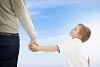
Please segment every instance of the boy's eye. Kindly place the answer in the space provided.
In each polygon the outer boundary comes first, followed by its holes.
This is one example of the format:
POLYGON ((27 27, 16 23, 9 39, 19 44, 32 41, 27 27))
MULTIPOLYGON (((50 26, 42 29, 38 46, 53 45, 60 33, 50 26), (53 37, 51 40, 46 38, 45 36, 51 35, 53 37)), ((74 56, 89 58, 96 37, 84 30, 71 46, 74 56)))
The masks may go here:
POLYGON ((73 29, 76 30, 76 29, 77 28, 73 29))

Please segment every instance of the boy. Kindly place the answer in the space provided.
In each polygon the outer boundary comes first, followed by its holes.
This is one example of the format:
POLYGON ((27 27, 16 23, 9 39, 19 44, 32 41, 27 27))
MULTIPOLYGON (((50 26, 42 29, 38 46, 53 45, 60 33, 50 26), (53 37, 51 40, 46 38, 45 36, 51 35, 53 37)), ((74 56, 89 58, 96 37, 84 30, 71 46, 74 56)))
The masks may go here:
POLYGON ((66 58, 68 65, 68 67, 89 67, 90 60, 89 59, 89 58, 86 53, 84 49, 83 48, 83 44, 81 44, 88 40, 91 34, 91 30, 89 28, 82 24, 79 24, 73 29, 72 30, 70 33, 71 38, 72 36, 72 41, 70 42, 64 42, 63 44, 54 46, 37 46, 33 44, 30 45, 32 45, 30 51, 31 49, 34 53, 34 50, 41 51, 58 51, 60 53, 64 54, 66 58))

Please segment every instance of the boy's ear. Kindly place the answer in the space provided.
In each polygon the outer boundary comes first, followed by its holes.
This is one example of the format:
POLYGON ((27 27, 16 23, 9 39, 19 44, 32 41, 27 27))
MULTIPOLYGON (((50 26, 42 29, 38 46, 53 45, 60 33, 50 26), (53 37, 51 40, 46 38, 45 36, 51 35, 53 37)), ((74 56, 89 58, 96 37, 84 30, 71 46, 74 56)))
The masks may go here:
POLYGON ((82 35, 79 35, 78 38, 81 39, 82 37, 82 35))
POLYGON ((82 37, 82 35, 80 35, 80 40, 82 37))

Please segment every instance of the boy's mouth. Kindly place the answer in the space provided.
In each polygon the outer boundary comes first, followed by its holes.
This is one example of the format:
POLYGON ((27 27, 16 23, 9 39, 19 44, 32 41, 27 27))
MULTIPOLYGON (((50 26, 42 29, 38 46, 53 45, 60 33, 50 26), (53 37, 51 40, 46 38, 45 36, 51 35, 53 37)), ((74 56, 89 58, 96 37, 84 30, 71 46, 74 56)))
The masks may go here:
POLYGON ((73 31, 69 32, 72 33, 72 32, 73 31))

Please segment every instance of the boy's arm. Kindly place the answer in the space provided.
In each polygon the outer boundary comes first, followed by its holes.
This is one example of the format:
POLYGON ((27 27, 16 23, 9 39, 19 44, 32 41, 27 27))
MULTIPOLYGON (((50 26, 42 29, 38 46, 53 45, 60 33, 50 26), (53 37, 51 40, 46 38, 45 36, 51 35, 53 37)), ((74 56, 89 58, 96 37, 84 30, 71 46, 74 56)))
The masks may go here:
POLYGON ((89 56, 87 61, 88 63, 88 67, 90 67, 90 61, 89 56))
MULTIPOLYGON (((55 51, 59 51, 59 49, 56 45, 54 46, 37 46, 32 44, 31 48, 32 50, 42 51, 46 51, 50 52, 55 51)), ((33 51, 33 52, 34 52, 35 51, 33 51)))

